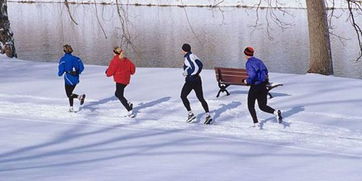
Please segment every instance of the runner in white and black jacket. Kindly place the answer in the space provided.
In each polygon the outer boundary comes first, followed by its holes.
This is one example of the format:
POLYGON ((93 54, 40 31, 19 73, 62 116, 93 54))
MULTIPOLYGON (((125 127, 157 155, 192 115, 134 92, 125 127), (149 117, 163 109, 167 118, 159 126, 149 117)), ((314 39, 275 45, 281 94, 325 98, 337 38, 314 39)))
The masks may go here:
POLYGON ((191 46, 188 44, 183 44, 182 49, 184 54, 184 71, 183 75, 185 76, 185 83, 182 89, 181 93, 181 97, 182 101, 188 112, 188 117, 187 122, 190 122, 196 118, 191 109, 189 99, 188 101, 187 97, 192 90, 194 90, 198 99, 201 103, 203 108, 204 108, 206 115, 206 117, 204 122, 205 124, 209 124, 213 121, 209 112, 209 108, 207 103, 204 98, 203 94, 201 77, 199 75, 202 69, 203 65, 199 58, 191 52, 191 46))

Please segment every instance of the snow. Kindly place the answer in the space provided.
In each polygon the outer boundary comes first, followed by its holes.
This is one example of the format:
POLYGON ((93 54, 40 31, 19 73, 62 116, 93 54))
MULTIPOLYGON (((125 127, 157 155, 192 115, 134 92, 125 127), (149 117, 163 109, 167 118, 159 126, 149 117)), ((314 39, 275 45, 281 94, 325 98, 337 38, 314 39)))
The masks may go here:
MULTIPOLYGON (((362 144, 362 99, 360 95, 362 91, 362 80, 314 74, 299 75, 293 74, 271 73, 269 77, 272 81, 285 84, 271 92, 275 97, 269 100, 269 105, 282 110, 285 122, 278 125, 274 116, 257 110, 258 117, 263 124, 262 129, 251 128, 252 121, 248 112, 246 102, 248 87, 242 86, 229 86, 230 96, 215 97, 218 89, 213 70, 203 70, 202 75, 204 93, 215 121, 213 125, 202 125, 205 116, 200 104, 192 92, 189 97, 192 107, 197 116, 197 121, 191 124, 185 123, 186 111, 179 97, 180 91, 184 82, 181 68, 138 68, 125 92, 126 97, 134 103, 134 109, 137 115, 134 119, 123 117, 126 112, 114 95, 115 84, 111 78, 104 77, 105 66, 87 65, 75 92, 87 94, 86 102, 78 113, 67 113, 68 104, 64 90, 63 79, 57 76, 57 64, 10 59, 0 54, 0 130, 1 142, 0 153, 0 180, 253 180, 257 181, 264 180, 343 180, 356 181, 360 179, 362 144)), ((244 64, 246 60, 240 60, 240 65, 244 64)))

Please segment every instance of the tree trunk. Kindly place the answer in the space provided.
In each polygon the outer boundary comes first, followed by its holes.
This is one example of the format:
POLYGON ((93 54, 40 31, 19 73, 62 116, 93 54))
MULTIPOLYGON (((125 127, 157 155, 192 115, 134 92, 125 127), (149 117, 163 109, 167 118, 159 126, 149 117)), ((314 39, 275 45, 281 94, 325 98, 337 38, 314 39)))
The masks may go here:
POLYGON ((5 53, 8 57, 17 57, 17 55, 15 49, 14 41, 13 37, 13 33, 10 28, 10 23, 8 18, 7 9, 7 0, 0 0, 0 49, 1 53, 5 53))
POLYGON ((333 68, 331 52, 331 47, 330 42, 329 31, 327 19, 327 14, 324 0, 306 0, 308 17, 309 36, 310 48, 309 64, 309 68, 308 72, 313 73, 317 73, 327 75, 333 74, 333 68))

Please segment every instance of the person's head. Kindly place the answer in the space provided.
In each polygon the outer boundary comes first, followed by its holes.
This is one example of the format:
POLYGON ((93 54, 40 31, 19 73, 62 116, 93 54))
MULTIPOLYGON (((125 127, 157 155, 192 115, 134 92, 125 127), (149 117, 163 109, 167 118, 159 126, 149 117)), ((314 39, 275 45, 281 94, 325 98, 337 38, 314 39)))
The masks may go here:
POLYGON ((113 50, 113 52, 114 54, 120 56, 118 57, 122 59, 123 57, 124 59, 124 51, 119 47, 115 47, 113 50))
POLYGON ((254 48, 250 47, 246 47, 244 50, 244 53, 247 59, 253 56, 254 56, 254 48))
POLYGON ((68 53, 66 54, 71 53, 73 52, 72 46, 71 48, 71 45, 67 44, 66 44, 63 46, 63 49, 64 53, 68 53))
POLYGON ((185 54, 191 52, 191 46, 188 44, 186 43, 182 45, 182 50, 185 54))

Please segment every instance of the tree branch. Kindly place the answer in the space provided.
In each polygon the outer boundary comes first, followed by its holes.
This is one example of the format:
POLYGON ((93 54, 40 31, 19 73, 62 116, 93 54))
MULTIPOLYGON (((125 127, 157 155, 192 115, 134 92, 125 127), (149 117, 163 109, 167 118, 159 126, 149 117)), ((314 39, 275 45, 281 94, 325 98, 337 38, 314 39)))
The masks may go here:
POLYGON ((356 33, 360 50, 360 54, 359 57, 356 58, 356 61, 359 61, 362 57, 362 30, 359 24, 358 25, 355 19, 355 15, 353 11, 353 9, 357 9, 361 11, 362 11, 361 5, 357 2, 354 0, 347 0, 347 2, 350 18, 351 23, 354 28, 354 29, 356 33))
POLYGON ((74 24, 78 25, 78 24, 73 17, 70 11, 69 3, 68 0, 65 0, 64 3, 67 9, 69 15, 74 24))
POLYGON ((98 1, 94 0, 96 15, 97 21, 105 37, 105 39, 107 39, 107 35, 99 19, 98 14, 97 6, 97 2, 98 1))

